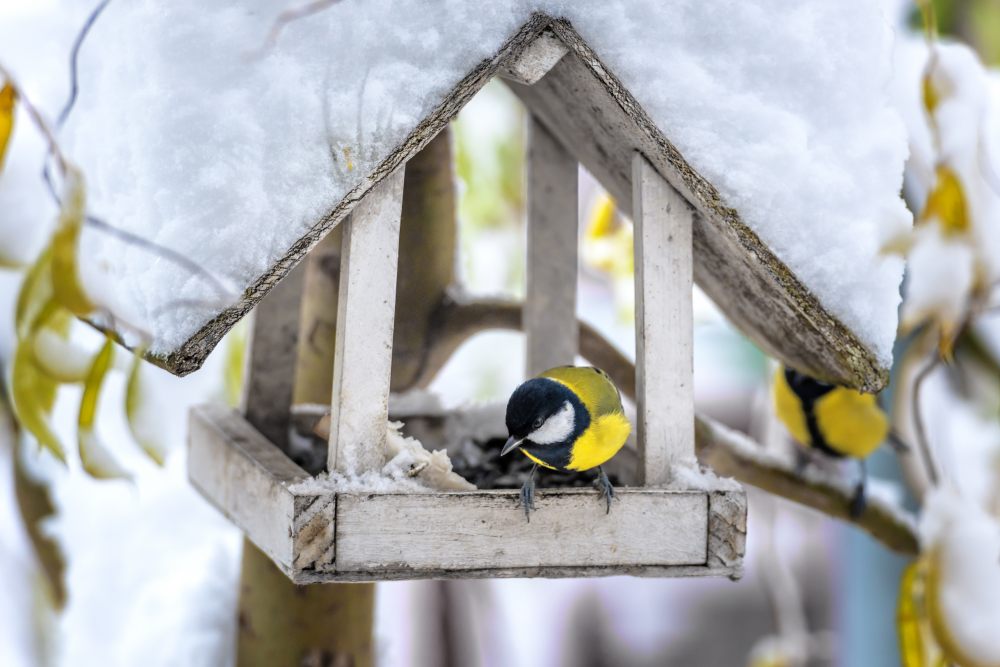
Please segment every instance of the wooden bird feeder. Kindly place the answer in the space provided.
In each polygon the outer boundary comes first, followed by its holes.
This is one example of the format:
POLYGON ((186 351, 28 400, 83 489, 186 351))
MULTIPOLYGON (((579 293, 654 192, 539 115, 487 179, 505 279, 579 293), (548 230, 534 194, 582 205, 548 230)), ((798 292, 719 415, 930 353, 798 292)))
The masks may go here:
POLYGON ((606 66, 566 21, 535 14, 494 57, 473 70, 398 148, 235 305, 161 363, 179 374, 195 369, 226 330, 274 287, 254 325, 246 412, 210 406, 196 407, 190 420, 190 481, 292 579, 299 583, 422 578, 639 575, 646 576, 739 575, 745 543, 746 499, 741 488, 687 488, 673 470, 695 465, 692 348, 692 281, 694 277, 744 331, 783 360, 845 384, 872 388, 884 381, 884 371, 865 347, 826 311, 740 220, 736 211, 723 207, 714 187, 693 170, 606 66), (287 422, 291 398, 289 375, 299 305, 294 275, 277 284, 328 230, 344 222, 327 470, 356 473, 381 469, 388 413, 401 211, 406 164, 495 75, 501 75, 528 107, 528 272, 522 324, 527 336, 527 374, 573 361, 578 351, 576 308, 578 163, 583 163, 631 215, 635 225, 637 485, 622 487, 608 516, 594 490, 538 488, 538 510, 526 524, 515 490, 412 493, 300 492, 309 475, 269 438, 274 420, 287 422))

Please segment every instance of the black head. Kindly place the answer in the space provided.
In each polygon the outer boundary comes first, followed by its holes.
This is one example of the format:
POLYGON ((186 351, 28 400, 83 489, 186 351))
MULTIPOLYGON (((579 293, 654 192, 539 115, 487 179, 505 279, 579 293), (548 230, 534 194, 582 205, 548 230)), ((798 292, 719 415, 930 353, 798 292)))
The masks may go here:
POLYGON ((508 401, 506 413, 506 424, 510 436, 518 440, 527 439, 533 435, 538 435, 543 427, 548 436, 559 433, 564 437, 554 440, 550 437, 538 437, 549 442, 535 442, 541 445, 554 444, 558 441, 573 439, 589 425, 589 416, 578 397, 564 385, 546 378, 534 378, 520 385, 513 393, 508 401))
POLYGON ((786 367, 785 372, 785 378, 789 386, 796 395, 803 401, 814 401, 836 388, 832 385, 826 384, 790 368, 786 367))

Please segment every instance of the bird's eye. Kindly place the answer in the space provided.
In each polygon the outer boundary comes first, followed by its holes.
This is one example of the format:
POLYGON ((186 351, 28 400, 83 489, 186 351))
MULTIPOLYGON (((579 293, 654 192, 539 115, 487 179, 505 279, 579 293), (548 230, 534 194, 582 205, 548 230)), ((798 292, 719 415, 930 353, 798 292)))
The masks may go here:
POLYGON ((533 430, 534 429, 538 429, 543 425, 544 421, 541 417, 535 419, 532 425, 533 430))

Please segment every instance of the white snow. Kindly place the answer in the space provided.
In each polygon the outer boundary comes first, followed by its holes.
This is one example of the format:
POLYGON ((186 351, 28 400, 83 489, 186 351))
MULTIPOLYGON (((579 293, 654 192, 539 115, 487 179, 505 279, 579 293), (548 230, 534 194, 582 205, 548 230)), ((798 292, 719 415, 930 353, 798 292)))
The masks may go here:
MULTIPOLYGON (((569 19, 680 150, 819 298, 887 363, 895 330, 901 260, 879 256, 881 244, 911 220, 898 196, 906 148, 901 122, 887 103, 892 31, 876 2, 697 0, 598 1, 522 0, 506 3, 441 2, 431 11, 418 0, 347 0, 287 26, 272 50, 255 59, 280 8, 269 2, 143 1, 111 4, 94 29, 81 57, 81 96, 64 141, 71 155, 82 164, 91 187, 92 211, 112 223, 176 249, 240 287, 248 285, 396 146, 466 73, 495 50, 537 8, 569 19)), ((231 300, 176 265, 88 230, 83 241, 93 264, 114 287, 111 305, 154 333, 157 352, 177 347, 220 308, 220 299, 231 300), (181 298, 205 303, 164 307, 181 298)))
POLYGON ((669 487, 685 490, 699 490, 708 492, 723 491, 738 491, 743 488, 735 479, 716 475, 711 469, 702 467, 695 463, 687 464, 675 464, 671 469, 671 479, 669 487))
POLYGON ((921 520, 922 546, 932 554, 932 567, 938 567, 939 588, 928 593, 935 596, 945 629, 950 639, 970 663, 985 665, 1000 665, 1000 644, 997 640, 997 632, 1000 627, 1000 520, 988 514, 977 504, 964 499, 953 489, 938 489, 928 496, 921 520))
POLYGON ((359 474, 323 473, 315 477, 290 485, 289 489, 296 493, 307 494, 338 493, 394 493, 448 491, 471 491, 477 488, 452 471, 452 463, 443 449, 430 452, 416 439, 403 436, 400 432, 402 422, 390 422, 387 429, 386 452, 387 463, 378 471, 370 471, 359 474))
POLYGON ((968 230, 958 233, 944 233, 937 217, 929 213, 914 232, 909 257, 907 291, 902 314, 904 327, 911 327, 931 318, 953 328, 965 315, 972 291, 1000 279, 1000 172, 996 171, 1000 155, 1000 86, 996 74, 991 75, 968 46, 945 42, 936 45, 931 60, 925 40, 915 35, 899 40, 895 55, 894 97, 907 126, 911 152, 907 167, 907 192, 916 211, 923 209, 938 180, 935 171, 942 167, 954 173, 960 185, 967 212, 968 230), (939 100, 932 115, 925 108, 921 91, 925 71, 939 100))

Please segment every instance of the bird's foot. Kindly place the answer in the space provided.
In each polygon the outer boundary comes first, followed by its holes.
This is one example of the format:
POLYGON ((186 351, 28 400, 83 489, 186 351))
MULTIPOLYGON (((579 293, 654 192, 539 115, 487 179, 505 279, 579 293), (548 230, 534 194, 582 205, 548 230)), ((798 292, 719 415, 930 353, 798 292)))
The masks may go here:
POLYGON ((615 495, 614 488, 606 474, 600 466, 598 468, 599 473, 595 483, 602 497, 606 502, 606 514, 610 514, 611 505, 615 495))
POLYGON ((806 471, 810 466, 812 462, 812 458, 808 452, 800 447, 796 447, 794 450, 794 470, 797 477, 803 477, 806 471))
POLYGON ((852 520, 858 519, 864 511, 867 505, 866 489, 867 477, 867 467, 864 459, 858 459, 859 477, 849 505, 849 515, 852 520))
POLYGON ((856 486, 849 505, 849 512, 850 518, 856 520, 863 514, 867 506, 867 500, 864 483, 856 486))
POLYGON ((520 491, 520 501, 519 506, 523 507, 527 521, 530 522, 530 512, 535 510, 535 506, 534 502, 535 492, 534 474, 537 469, 537 463, 532 468, 520 491))

